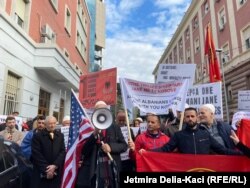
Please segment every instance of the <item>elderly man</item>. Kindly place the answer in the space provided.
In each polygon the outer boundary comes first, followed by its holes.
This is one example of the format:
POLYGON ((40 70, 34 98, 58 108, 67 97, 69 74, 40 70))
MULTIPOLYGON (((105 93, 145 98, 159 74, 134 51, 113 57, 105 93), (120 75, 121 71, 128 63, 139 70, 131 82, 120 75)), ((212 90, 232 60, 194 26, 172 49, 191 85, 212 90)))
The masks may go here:
MULTIPOLYGON (((90 188, 95 187, 99 188, 100 187, 116 187, 119 178, 118 177, 121 166, 121 161, 120 154, 127 150, 127 145, 125 141, 120 128, 113 124, 106 129, 102 130, 95 129, 94 133, 89 137, 84 146, 82 150, 82 157, 83 161, 79 169, 78 175, 76 183, 76 187, 88 187, 90 188), (115 170, 110 166, 112 158, 117 166, 115 170), (109 156, 110 153, 111 159, 109 156)), ((98 101, 95 105, 95 109, 103 108, 107 108, 107 104, 103 101, 98 101)))
POLYGON ((215 109, 214 105, 210 104, 205 104, 201 106, 199 110, 199 118, 200 122, 204 128, 208 131, 213 138, 219 143, 226 148, 231 149, 235 149, 235 146, 233 142, 230 138, 232 127, 228 124, 224 122, 218 121, 215 118, 215 109))
POLYGON ((57 124, 57 119, 53 116, 47 116, 45 120, 45 129, 42 130, 33 135, 31 148, 32 150, 32 156, 33 170, 31 182, 31 187, 41 188, 48 187, 60 187, 61 179, 63 168, 64 160, 66 152, 65 153, 64 138, 61 132, 55 130, 56 122, 57 124))

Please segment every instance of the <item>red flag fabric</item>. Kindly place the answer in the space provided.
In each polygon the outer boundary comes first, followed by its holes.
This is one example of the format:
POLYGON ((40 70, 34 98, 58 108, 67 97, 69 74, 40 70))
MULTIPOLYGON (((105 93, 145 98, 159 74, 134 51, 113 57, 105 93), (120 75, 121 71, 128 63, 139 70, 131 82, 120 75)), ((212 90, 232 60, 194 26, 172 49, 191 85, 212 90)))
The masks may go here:
POLYGON ((237 129, 237 135, 242 143, 249 147, 250 147, 250 120, 248 119, 242 119, 240 123, 240 125, 237 129))
POLYGON ((77 99, 76 96, 72 90, 71 99, 71 111, 70 116, 71 122, 69 132, 69 137, 67 151, 64 164, 64 172, 62 181, 61 188, 65 188, 74 187, 77 175, 78 170, 78 166, 80 159, 81 155, 81 151, 84 145, 87 138, 93 133, 94 129, 87 118, 85 117, 87 117, 80 103, 77 99))
POLYGON ((137 172, 250 172, 250 158, 243 156, 221 155, 200 155, 172 153, 151 152, 146 151, 142 155, 138 154, 136 156, 136 164, 137 172))
POLYGON ((212 40, 211 28, 209 24, 206 29, 205 49, 205 55, 209 56, 208 57, 209 65, 209 74, 211 84, 213 82, 221 81, 221 77, 219 65, 215 49, 213 39, 212 40))

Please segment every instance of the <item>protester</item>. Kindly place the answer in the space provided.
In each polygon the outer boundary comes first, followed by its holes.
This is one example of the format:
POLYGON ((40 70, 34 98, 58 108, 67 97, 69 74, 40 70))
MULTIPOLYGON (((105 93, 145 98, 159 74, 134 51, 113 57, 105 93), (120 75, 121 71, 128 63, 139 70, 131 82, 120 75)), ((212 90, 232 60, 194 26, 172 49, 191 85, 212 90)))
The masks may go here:
POLYGON ((17 143, 19 145, 21 144, 23 137, 23 133, 20 131, 16 129, 15 124, 16 126, 16 121, 14 116, 8 116, 5 121, 5 127, 6 125, 5 129, 0 132, 0 136, 1 134, 4 138, 4 139, 13 141, 17 143))
MULTIPOLYGON (((125 141, 120 128, 114 124, 106 129, 102 130, 95 128, 94 132, 88 139, 84 145, 82 151, 81 164, 79 169, 78 176, 76 182, 76 187, 79 188, 85 187, 91 188, 95 187, 99 188, 104 187, 109 187, 111 188, 116 187, 119 183, 119 174, 121 167, 121 162, 120 153, 127 151, 127 145, 125 141), (112 159, 108 156, 111 155, 112 159)), ((103 108, 107 108, 107 104, 103 101, 98 101, 95 105, 95 109, 103 108)))
POLYGON ((238 149, 243 152, 243 154, 249 157, 250 157, 250 148, 248 147, 240 141, 238 137, 234 131, 232 129, 230 137, 231 138, 238 149))
POLYGON ((144 122, 143 121, 141 117, 136 117, 138 118, 134 119, 133 125, 135 126, 133 127, 140 127, 140 124, 144 122))
POLYGON ((223 146, 226 148, 231 149, 235 149, 235 146, 233 142, 230 138, 232 127, 228 123, 220 121, 217 121, 215 118, 215 108, 213 104, 205 104, 201 106, 199 110, 199 118, 200 122, 205 129, 210 133, 213 138, 223 146))
POLYGON ((47 116, 45 120, 45 129, 42 130, 33 135, 31 148, 32 150, 32 155, 33 171, 31 181, 31 187, 42 188, 47 187, 60 188, 61 181, 63 169, 65 154, 64 137, 59 131, 55 131, 55 127, 58 120, 53 116, 47 116))
MULTIPOLYGON (((180 130, 180 127, 181 126, 183 122, 181 122, 181 116, 182 112, 177 110, 176 111, 176 117, 174 114, 172 109, 170 107, 169 112, 166 116, 165 125, 163 125, 163 130, 162 130, 167 136, 171 137, 175 134, 174 133, 180 130)), ((189 107, 189 105, 187 104, 185 104, 185 109, 189 107)), ((181 128, 182 130, 184 127, 181 128)))
MULTIPOLYGON (((119 128, 126 127, 126 131, 128 131, 127 126, 126 118, 126 114, 124 110, 125 109, 119 109, 116 115, 116 126, 121 127, 119 128)), ((122 164, 121 171, 124 172, 128 172, 135 171, 135 163, 133 159, 132 161, 129 157, 128 159, 122 160, 121 166, 122 164)), ((130 127, 131 138, 133 142, 135 139, 135 138, 132 128, 130 127)), ((124 137, 125 141, 128 141, 129 137, 124 137)), ((128 153, 127 154, 128 156, 128 153)))
MULTIPOLYGON (((6 122, 0 124, 0 131, 2 131, 5 130, 6 127, 6 122)), ((11 115, 8 115, 8 117, 14 117, 14 118, 16 117, 16 114, 14 116, 13 113, 11 115)), ((18 125, 15 123, 15 128, 18 130, 19 130, 19 128, 18 125)), ((16 121, 15 121, 16 122, 16 121)))
MULTIPOLYGON (((228 149, 224 147, 215 140, 210 134, 210 133, 200 126, 197 121, 198 117, 197 114, 197 110, 194 108, 190 107, 185 109, 184 116, 184 122, 186 125, 184 129, 175 133, 168 143, 163 146, 162 147, 151 150, 152 151, 163 152, 171 152, 175 150, 176 148, 180 153, 191 154, 210 154, 211 149, 212 150, 220 154, 240 155, 241 153, 237 151, 228 149)), ((141 153, 145 150, 140 150, 139 153, 141 153)))
POLYGON ((37 123, 37 128, 28 132, 24 138, 21 144, 21 148, 22 152, 26 158, 30 160, 31 154, 31 144, 33 136, 33 135, 42 130, 45 128, 45 116, 41 115, 40 115, 36 117, 37 123))
POLYGON ((71 124, 70 120, 70 116, 68 115, 64 116, 64 117, 62 121, 62 125, 63 127, 66 126, 70 126, 70 122, 71 124))
POLYGON ((141 149, 149 150, 161 147, 169 141, 169 137, 160 131, 161 126, 161 122, 159 116, 152 114, 151 114, 147 116, 147 127, 148 125, 147 131, 137 136, 135 142, 131 141, 128 142, 128 143, 130 150, 130 157, 135 160, 135 153, 141 149))

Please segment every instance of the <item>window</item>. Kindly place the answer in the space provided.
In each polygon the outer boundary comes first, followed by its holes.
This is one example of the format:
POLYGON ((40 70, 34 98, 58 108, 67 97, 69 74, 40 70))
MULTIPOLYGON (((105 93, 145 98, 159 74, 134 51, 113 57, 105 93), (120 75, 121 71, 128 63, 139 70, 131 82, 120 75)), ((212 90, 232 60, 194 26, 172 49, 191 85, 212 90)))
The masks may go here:
POLYGON ((186 40, 188 40, 190 36, 190 34, 189 27, 185 32, 186 40))
POLYGON ((50 99, 51 94, 41 89, 40 90, 39 99, 38 114, 41 114, 45 116, 49 115, 50 99))
POLYGON ((246 49, 250 49, 250 38, 247 38, 245 41, 246 45, 246 49))
POLYGON ((223 30, 226 23, 225 9, 223 8, 219 13, 218 18, 219 16, 219 30, 222 31, 223 30))
POLYGON ((194 29, 198 28, 198 17, 196 16, 193 21, 193 27, 194 29))
POLYGON ((204 6, 204 13, 207 14, 209 10, 209 5, 207 1, 205 1, 204 6))
POLYGON ((69 35, 71 32, 71 14, 69 9, 67 8, 69 7, 66 7, 65 18, 65 28, 69 35))
POLYGON ((55 11, 57 12, 58 8, 58 0, 50 0, 50 2, 55 11))
POLYGON ((229 102, 233 100, 233 97, 231 84, 228 84, 226 87, 226 92, 227 98, 229 102))
POLYGON ((19 15, 15 13, 15 21, 22 29, 24 25, 24 20, 20 19, 22 18, 18 16, 19 15))
POLYGON ((200 45, 199 38, 196 38, 195 43, 195 53, 199 52, 200 48, 200 45))
POLYGON ((77 32, 77 48, 82 57, 85 58, 86 57, 86 53, 87 49, 85 44, 79 32, 77 32))
POLYGON ((64 48, 64 52, 65 56, 69 59, 69 55, 70 57, 69 53, 66 48, 64 48))
POLYGON ((188 60, 190 60, 191 52, 190 53, 190 48, 188 48, 186 52, 187 61, 188 60))
POLYGON ((242 5, 247 1, 245 0, 239 0, 239 4, 242 5))
POLYGON ((18 108, 19 103, 18 100, 20 92, 20 77, 16 76, 14 73, 8 72, 7 82, 6 87, 5 99, 4 104, 4 114, 8 115, 12 113, 14 111, 19 111, 18 108))
POLYGON ((183 64, 183 58, 184 57, 180 56, 179 61, 180 64, 183 64))
POLYGON ((224 45, 222 49, 223 49, 222 57, 222 61, 223 63, 227 63, 230 59, 230 53, 229 48, 229 44, 225 44, 227 45, 224 45))
POLYGON ((183 45, 182 38, 179 42, 179 49, 182 49, 183 45))
POLYGON ((0 0, 0 7, 4 8, 6 3, 6 1, 4 0, 0 0))
POLYGON ((243 49, 245 50, 249 50, 250 48, 250 24, 247 28, 246 26, 246 29, 243 30, 243 43, 242 41, 243 45, 243 49))

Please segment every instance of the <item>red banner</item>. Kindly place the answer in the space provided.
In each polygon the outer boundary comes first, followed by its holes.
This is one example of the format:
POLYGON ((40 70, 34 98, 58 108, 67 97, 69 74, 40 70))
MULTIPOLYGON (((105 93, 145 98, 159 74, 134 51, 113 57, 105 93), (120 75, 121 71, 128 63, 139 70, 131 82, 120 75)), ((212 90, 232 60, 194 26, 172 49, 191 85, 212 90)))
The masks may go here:
POLYGON ((111 68, 113 69, 109 69, 97 72, 87 74, 80 77, 79 95, 79 99, 82 104, 85 108, 93 108, 96 102, 100 100, 105 101, 108 105, 112 105, 116 104, 117 88, 117 83, 116 85, 117 77, 117 69, 115 68, 111 68))
POLYGON ((221 78, 219 65, 215 49, 214 44, 212 37, 211 28, 209 24, 206 29, 205 49, 205 55, 209 56, 208 57, 209 63, 209 74, 211 84, 213 82, 221 81, 221 78))
POLYGON ((137 172, 250 172, 250 159, 245 156, 220 155, 204 155, 182 154, 170 153, 150 152, 146 151, 142 155, 138 154, 136 156, 136 160, 137 172))
POLYGON ((247 145, 246 146, 250 147, 250 120, 248 119, 242 119, 240 125, 237 129, 237 135, 243 144, 247 145))

